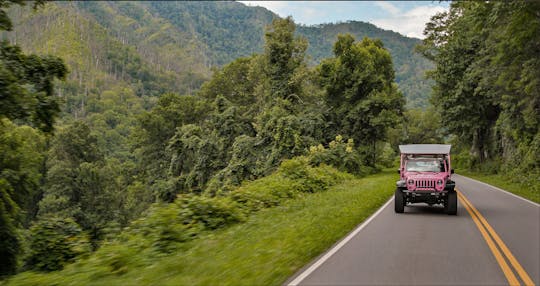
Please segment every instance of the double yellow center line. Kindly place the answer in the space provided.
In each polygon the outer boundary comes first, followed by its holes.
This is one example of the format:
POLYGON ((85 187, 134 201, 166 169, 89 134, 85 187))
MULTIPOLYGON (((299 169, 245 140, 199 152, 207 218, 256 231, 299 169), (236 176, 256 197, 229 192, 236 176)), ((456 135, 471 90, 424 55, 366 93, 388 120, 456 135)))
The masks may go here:
POLYGON ((516 276, 508 264, 506 260, 508 260, 519 276, 525 285, 534 285, 534 283, 530 277, 513 255, 499 236, 480 213, 460 191, 456 190, 459 199, 462 205, 464 205, 487 243, 508 281, 509 285, 521 285, 516 276))

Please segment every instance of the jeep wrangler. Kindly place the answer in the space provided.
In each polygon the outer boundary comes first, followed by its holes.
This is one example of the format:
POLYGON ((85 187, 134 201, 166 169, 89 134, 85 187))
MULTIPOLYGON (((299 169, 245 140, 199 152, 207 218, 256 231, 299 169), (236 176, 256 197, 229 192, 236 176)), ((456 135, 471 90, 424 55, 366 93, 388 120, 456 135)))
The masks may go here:
POLYGON ((457 215, 457 194, 455 190, 455 182, 451 180, 451 175, 455 172, 451 167, 450 153, 451 145, 435 144, 412 144, 410 145, 400 145, 400 167, 398 171, 400 175, 400 180, 396 182, 395 201, 395 213, 403 213, 405 205, 416 203, 425 203, 429 205, 442 204, 447 215, 457 215))

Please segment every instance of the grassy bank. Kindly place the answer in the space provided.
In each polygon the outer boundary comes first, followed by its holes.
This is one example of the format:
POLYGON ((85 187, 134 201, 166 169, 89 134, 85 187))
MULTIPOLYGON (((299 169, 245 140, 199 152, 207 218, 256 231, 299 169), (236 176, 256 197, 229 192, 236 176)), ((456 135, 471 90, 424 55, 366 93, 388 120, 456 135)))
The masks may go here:
POLYGON ((10 285, 117 285, 148 285, 277 285, 282 283, 299 269, 328 248, 371 214, 392 195, 397 175, 390 171, 360 179, 350 179, 331 187, 327 191, 303 195, 285 201, 277 207, 263 209, 250 216, 246 221, 215 231, 204 233, 194 240, 185 243, 173 253, 156 255, 145 250, 139 251, 119 246, 104 247, 99 253, 77 263, 66 267, 63 271, 46 274, 30 273, 22 273, 8 280, 10 285), (123 255, 128 259, 118 267, 114 267, 118 255, 122 255, 121 251, 128 251, 130 255, 123 255))
POLYGON ((512 179, 500 174, 485 174, 477 172, 465 171, 460 171, 459 174, 465 176, 481 181, 486 183, 500 188, 537 203, 540 203, 540 183, 537 182, 535 185, 528 185, 517 183, 511 180, 512 179))

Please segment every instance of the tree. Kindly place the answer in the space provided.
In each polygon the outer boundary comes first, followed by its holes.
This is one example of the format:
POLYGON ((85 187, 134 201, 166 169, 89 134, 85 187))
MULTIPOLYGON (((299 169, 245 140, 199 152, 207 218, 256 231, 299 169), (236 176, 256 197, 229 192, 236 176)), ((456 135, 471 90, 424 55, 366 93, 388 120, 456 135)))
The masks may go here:
POLYGON ((40 132, 28 126, 18 126, 7 119, 1 119, 0 124, 0 236, 0 253, 3 258, 0 264, 0 275, 14 272, 16 265, 16 258, 19 253, 20 246, 19 227, 28 225, 35 216, 37 211, 37 203, 41 195, 40 185, 42 181, 42 171, 45 149, 45 138, 40 132))
POLYGON ((434 16, 425 29, 426 38, 418 49, 422 54, 436 63, 436 69, 428 73, 436 82, 432 100, 441 116, 442 124, 450 132, 458 137, 461 145, 470 147, 470 153, 476 165, 481 165, 487 161, 503 157, 510 169, 518 165, 525 166, 528 174, 533 170, 538 170, 538 161, 530 155, 537 153, 540 144, 538 111, 540 107, 540 67, 538 41, 540 37, 540 4, 536 2, 456 2, 451 4, 450 11, 434 16))
MULTIPOLYGON (((18 229, 22 223, 27 224, 35 214, 36 201, 39 197, 39 187, 42 169, 44 142, 44 137, 31 127, 25 126, 18 127, 14 124, 28 124, 47 132, 52 132, 54 120, 59 111, 58 103, 53 96, 53 82, 55 78, 63 79, 68 71, 60 58, 47 56, 25 55, 18 46, 9 45, 6 41, 0 41, 0 202, 0 254, 2 258, 0 265, 0 275, 13 273, 16 268, 17 255, 20 251, 20 238, 18 234, 18 229)), ((12 23, 4 10, 14 4, 19 5, 25 5, 24 1, 10 0, 0 0, 0 30, 12 30, 12 23)), ((44 3, 40 0, 34 2, 34 8, 44 3)))
POLYGON ((265 63, 264 71, 268 81, 268 89, 267 100, 272 104, 281 100, 287 100, 294 103, 301 102, 302 93, 303 75, 305 71, 305 52, 307 48, 307 40, 294 35, 295 29, 295 25, 291 17, 283 19, 274 19, 271 26, 270 25, 265 34, 265 51, 264 55, 265 63))
POLYGON ((63 62, 60 58, 49 56, 41 57, 34 55, 27 56, 23 54, 18 46, 9 45, 6 41, 1 41, 0 46, 0 94, 0 118, 7 118, 11 120, 17 120, 34 126, 46 132, 52 132, 54 121, 59 112, 59 108, 57 99, 53 97, 53 82, 55 78, 63 79, 67 73, 67 69, 63 62))
POLYGON ((49 153, 47 179, 43 198, 40 203, 39 215, 41 219, 54 218, 72 218, 86 231, 90 233, 92 240, 100 239, 103 234, 104 229, 112 224, 120 222, 121 204, 118 196, 114 196, 114 178, 119 175, 106 165, 103 155, 97 143, 97 137, 91 134, 89 127, 82 122, 77 121, 58 133, 52 143, 49 153))
POLYGON ((169 140, 174 136, 177 127, 180 127, 185 124, 195 124, 200 123, 205 120, 211 110, 211 108, 206 100, 193 96, 185 96, 170 93, 161 95, 156 105, 151 111, 141 114, 138 118, 138 125, 132 137, 133 141, 133 147, 138 155, 139 163, 139 170, 145 172, 144 176, 149 184, 159 180, 167 178, 167 168, 170 162, 170 157, 166 150, 169 140))
POLYGON ((380 40, 373 40, 366 38, 356 44, 353 36, 348 35, 339 35, 334 47, 334 58, 324 60, 318 68, 320 86, 326 91, 325 100, 328 107, 326 114, 328 125, 328 141, 339 134, 350 136, 354 141, 362 146, 370 146, 371 150, 365 152, 372 155, 365 158, 368 165, 374 166, 376 157, 375 147, 377 142, 385 139, 387 129, 391 126, 396 124, 402 112, 404 101, 394 82, 394 75, 391 57, 380 40))

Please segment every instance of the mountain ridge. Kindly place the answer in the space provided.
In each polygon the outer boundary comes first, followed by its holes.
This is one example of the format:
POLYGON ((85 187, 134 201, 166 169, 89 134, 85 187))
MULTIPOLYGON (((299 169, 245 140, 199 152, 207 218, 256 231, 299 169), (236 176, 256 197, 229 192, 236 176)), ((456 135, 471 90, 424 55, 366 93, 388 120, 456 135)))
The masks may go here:
MULTIPOLYGON (((27 8, 14 8, 10 10, 15 22, 14 33, 3 32, 2 37, 14 42, 19 42, 25 51, 41 54, 50 53, 65 57, 71 71, 67 82, 76 82, 87 95, 93 88, 97 94, 111 88, 119 78, 134 89, 136 94, 149 94, 156 95, 166 92, 192 94, 211 76, 213 68, 220 67, 238 58, 262 52, 265 29, 277 15, 263 7, 255 7, 236 2, 191 2, 76 1, 72 2, 50 2, 34 14, 27 8), (90 74, 89 84, 96 82, 92 74, 100 74, 106 78, 112 74, 114 80, 98 88, 95 83, 86 86, 81 74, 90 74), (64 41, 58 36, 64 33, 63 29, 71 30, 70 35, 81 38, 64 41), (36 27, 46 27, 45 33, 40 33, 36 27), (108 63, 106 68, 95 63, 108 63), (86 61, 85 70, 81 63, 86 61), (89 66, 90 61, 94 63, 94 67, 89 66)), ((358 41, 365 37, 380 38, 391 54, 394 62, 397 83, 407 99, 409 107, 426 107, 431 83, 424 78, 424 71, 431 68, 431 63, 414 52, 414 47, 420 40, 406 37, 394 31, 380 29, 373 24, 359 21, 338 22, 309 26, 297 24, 297 34, 306 37, 309 43, 307 52, 310 65, 316 65, 323 59, 332 56, 332 48, 338 34, 351 33, 358 41)))

